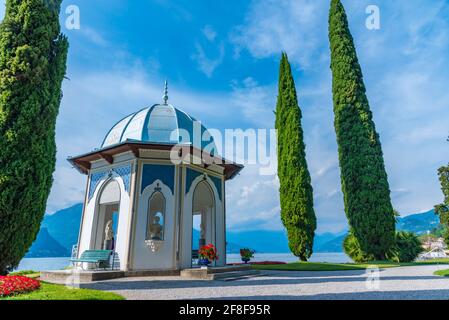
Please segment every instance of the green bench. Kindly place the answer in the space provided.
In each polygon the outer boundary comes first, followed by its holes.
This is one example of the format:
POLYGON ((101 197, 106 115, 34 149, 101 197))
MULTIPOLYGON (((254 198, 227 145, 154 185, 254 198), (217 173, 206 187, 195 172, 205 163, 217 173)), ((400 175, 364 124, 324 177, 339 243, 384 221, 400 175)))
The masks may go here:
POLYGON ((85 250, 81 255, 79 259, 71 259, 72 264, 81 263, 81 267, 82 267, 82 263, 92 263, 96 264, 97 268, 100 268, 102 265, 105 270, 109 264, 109 262, 112 252, 112 250, 85 250))

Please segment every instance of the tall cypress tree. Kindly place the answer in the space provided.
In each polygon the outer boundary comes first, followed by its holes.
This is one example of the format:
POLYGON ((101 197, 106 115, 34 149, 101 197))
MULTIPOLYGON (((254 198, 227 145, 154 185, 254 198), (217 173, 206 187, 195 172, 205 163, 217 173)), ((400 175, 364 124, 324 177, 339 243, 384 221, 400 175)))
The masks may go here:
POLYGON ((276 126, 278 137, 278 174, 280 182, 280 201, 282 222, 287 229, 290 251, 304 262, 312 255, 314 234, 316 227, 316 219, 313 207, 313 192, 310 175, 307 166, 301 121, 302 115, 298 103, 295 85, 287 55, 283 52, 280 65, 279 86, 279 92, 276 109, 276 126))
POLYGON ((435 213, 440 217, 440 223, 443 227, 444 231, 443 236, 447 245, 449 245, 449 165, 438 168, 438 174, 441 186, 442 191, 444 196, 444 200, 443 203, 435 206, 435 213))
POLYGON ((59 16, 61 0, 6 0, 6 16, 0 27, 0 274, 4 274, 16 267, 35 239, 46 208, 46 203, 52 184, 52 177, 55 167, 56 148, 55 143, 55 124, 62 95, 61 86, 65 74, 68 40, 60 33, 59 16))
POLYGON ((340 0, 331 0, 329 23, 329 34, 331 54, 331 66, 333 77, 333 97, 335 120, 335 128, 337 137, 341 175, 342 190, 344 195, 345 210, 352 233, 359 243, 362 250, 367 254, 372 254, 377 259, 384 259, 386 253, 394 242, 395 230, 395 219, 390 197, 390 193, 379 136, 375 128, 371 113, 361 70, 353 41, 348 25, 346 13, 340 0))

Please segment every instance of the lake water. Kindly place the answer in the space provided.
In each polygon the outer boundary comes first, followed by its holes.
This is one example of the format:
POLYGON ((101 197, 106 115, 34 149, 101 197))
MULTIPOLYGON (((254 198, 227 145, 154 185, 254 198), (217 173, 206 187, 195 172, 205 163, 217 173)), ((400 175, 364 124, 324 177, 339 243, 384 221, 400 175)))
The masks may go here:
MULTIPOLYGON (((33 270, 37 271, 50 270, 60 270, 70 265, 69 258, 24 258, 19 265, 18 270, 33 270)), ((340 263, 351 262, 351 259, 345 253, 315 253, 310 260, 312 262, 319 262, 340 263)), ((256 253, 254 259, 251 260, 256 262, 261 261, 272 261, 293 262, 298 261, 298 258, 288 253, 256 253)), ((241 262, 240 255, 238 254, 227 254, 227 263, 241 262)))

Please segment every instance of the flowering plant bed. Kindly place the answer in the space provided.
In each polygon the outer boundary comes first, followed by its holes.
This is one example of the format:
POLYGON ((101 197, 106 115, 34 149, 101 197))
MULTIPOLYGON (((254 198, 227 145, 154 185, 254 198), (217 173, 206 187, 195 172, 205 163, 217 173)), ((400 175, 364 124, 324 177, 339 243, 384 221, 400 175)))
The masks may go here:
POLYGON ((216 247, 212 244, 208 244, 210 245, 201 246, 201 247, 198 252, 200 259, 206 259, 212 262, 219 259, 216 247))
POLYGON ((3 297, 15 295, 23 293, 27 293, 36 290, 40 288, 40 282, 34 279, 29 278, 24 276, 0 276, 0 297, 3 297))

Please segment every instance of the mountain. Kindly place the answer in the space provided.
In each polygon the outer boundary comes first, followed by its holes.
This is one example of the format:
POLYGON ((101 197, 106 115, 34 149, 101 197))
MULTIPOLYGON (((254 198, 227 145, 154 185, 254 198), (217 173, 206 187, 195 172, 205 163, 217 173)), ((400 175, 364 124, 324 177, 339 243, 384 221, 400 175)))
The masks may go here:
POLYGON ((435 213, 434 209, 433 209, 423 213, 414 214, 399 218, 397 224, 397 230, 401 230, 405 231, 414 232, 419 235, 425 234, 428 231, 432 231, 432 229, 438 228, 440 225, 439 217, 435 213))
MULTIPOLYGON (((77 243, 79 229, 82 210, 82 204, 78 204, 73 206, 59 211, 51 215, 45 215, 42 225, 41 231, 26 257, 41 257, 45 255, 49 257, 53 257, 62 255, 69 256, 72 246, 77 243)), ((290 252, 286 234, 284 230, 278 231, 263 230, 243 231, 239 232, 230 230, 227 233, 227 249, 228 253, 238 253, 240 248, 247 247, 255 250, 260 253, 286 253, 290 252)), ((430 211, 398 218, 397 229, 407 231, 414 232, 418 234, 424 234, 429 230, 436 228, 440 225, 438 217, 434 213, 434 209, 430 211)), ((330 233, 316 234, 314 243, 314 252, 343 252, 342 243, 347 231, 336 233, 330 233)), ((193 238, 194 243, 198 243, 199 232, 194 229, 193 238)))
POLYGON ((71 250, 72 246, 77 244, 79 230, 83 206, 82 204, 77 204, 73 206, 59 211, 51 215, 45 215, 44 219, 42 223, 42 228, 47 228, 50 235, 64 247, 71 250))
POLYGON ((49 233, 47 228, 41 228, 36 240, 28 252, 26 258, 51 257, 63 257, 70 256, 70 251, 57 242, 49 233))

